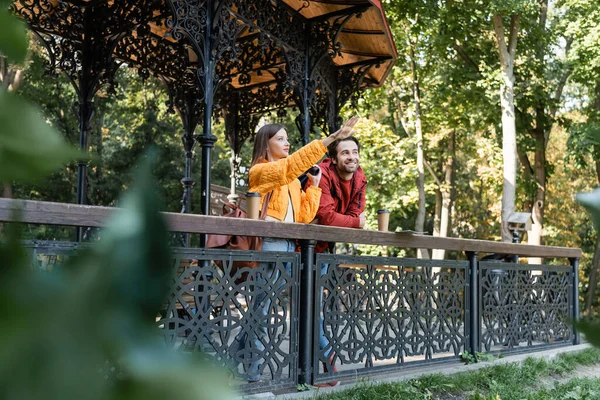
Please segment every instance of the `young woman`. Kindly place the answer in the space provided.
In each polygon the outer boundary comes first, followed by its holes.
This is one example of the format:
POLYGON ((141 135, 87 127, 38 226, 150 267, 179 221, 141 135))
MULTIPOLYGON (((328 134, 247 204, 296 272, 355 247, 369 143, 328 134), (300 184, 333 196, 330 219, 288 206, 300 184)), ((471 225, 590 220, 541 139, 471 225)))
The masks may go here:
MULTIPOLYGON (((249 172, 249 191, 261 193, 261 208, 266 194, 273 192, 268 205, 266 220, 291 222, 310 223, 315 218, 319 205, 321 193, 319 186, 321 171, 316 175, 307 174, 311 182, 306 191, 302 190, 298 177, 314 165, 325 155, 328 146, 336 140, 345 138, 352 135, 354 126, 358 119, 354 117, 344 123, 341 129, 324 139, 313 141, 291 155, 287 132, 283 126, 274 124, 265 125, 258 130, 255 140, 251 168, 249 172)), ((236 359, 244 361, 248 382, 260 382, 260 362, 263 357, 262 353, 265 348, 263 343, 268 330, 263 326, 243 335, 240 340, 236 359)), ((262 291, 251 300, 255 320, 267 325, 267 315, 273 298, 279 294, 262 291)), ((262 251, 295 252, 295 240, 264 237, 262 251)), ((275 270, 274 262, 260 265, 254 278, 257 283, 277 282, 281 273, 275 270)), ((285 265, 287 272, 291 275, 291 266, 285 265)))

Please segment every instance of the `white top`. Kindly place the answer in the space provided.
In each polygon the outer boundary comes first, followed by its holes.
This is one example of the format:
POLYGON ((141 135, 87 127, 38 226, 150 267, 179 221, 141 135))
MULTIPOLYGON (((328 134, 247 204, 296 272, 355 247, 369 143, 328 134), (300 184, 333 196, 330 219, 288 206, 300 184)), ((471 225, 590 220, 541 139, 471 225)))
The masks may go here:
MULTIPOLYGON (((282 222, 295 222, 294 219, 294 212, 291 198, 291 194, 289 192, 289 188, 288 191, 288 205, 285 217, 282 222)), ((265 219, 267 221, 280 221, 277 219, 267 215, 265 219)))

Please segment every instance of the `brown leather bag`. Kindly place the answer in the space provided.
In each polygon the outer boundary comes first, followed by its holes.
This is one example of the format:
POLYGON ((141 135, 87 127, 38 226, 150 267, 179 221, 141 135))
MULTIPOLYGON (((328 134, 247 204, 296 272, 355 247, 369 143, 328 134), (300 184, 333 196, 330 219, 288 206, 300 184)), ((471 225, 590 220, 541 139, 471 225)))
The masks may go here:
MULTIPOLYGON (((208 234, 205 248, 214 248, 230 250, 249 250, 260 251, 262 248, 263 237, 256 237, 237 235, 228 235, 208 234)), ((223 216, 233 218, 247 218, 247 213, 234 204, 228 202, 223 205, 223 216), (231 210, 229 213, 227 209, 231 210)), ((230 276, 234 276, 240 268, 258 268, 259 262, 255 261, 233 261, 231 269, 230 276)), ((263 221, 267 215, 268 206, 273 192, 269 192, 265 197, 259 217, 263 221)), ((215 264, 221 269, 224 270, 221 260, 215 260, 215 264)), ((246 280, 246 272, 240 278, 236 279, 236 283, 246 280)))

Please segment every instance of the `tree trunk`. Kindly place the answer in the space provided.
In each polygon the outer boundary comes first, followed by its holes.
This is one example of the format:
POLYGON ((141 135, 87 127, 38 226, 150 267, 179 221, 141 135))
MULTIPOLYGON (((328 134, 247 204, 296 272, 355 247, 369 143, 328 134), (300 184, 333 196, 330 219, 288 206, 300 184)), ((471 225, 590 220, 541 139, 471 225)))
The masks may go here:
POLYGON ((442 210, 442 192, 439 186, 435 191, 435 212, 434 216, 433 235, 435 237, 439 237, 440 235, 441 218, 442 210))
MULTIPOLYGON (((422 125, 421 119, 420 98, 419 83, 416 68, 414 49, 414 44, 410 44, 410 56, 412 76, 413 91, 415 106, 415 130, 417 142, 417 169, 418 173, 417 182, 417 186, 419 194, 418 211, 416 219, 415 228, 416 232, 424 232, 425 219, 426 213, 425 190, 425 174, 422 125)), ((429 254, 427 249, 418 249, 417 254, 418 258, 429 259, 429 254)))
MULTIPOLYGON (((546 169, 545 136, 543 126, 535 129, 540 131, 535 136, 536 141, 535 162, 535 178, 537 187, 536 198, 532 206, 532 215, 533 223, 531 229, 528 233, 528 244, 535 245, 542 245, 542 234, 544 222, 544 212, 546 185, 546 169)), ((529 264, 542 264, 542 258, 535 257, 531 257, 527 259, 529 264)))
POLYGON ((502 15, 495 15, 493 19, 494 27, 500 58, 502 81, 500 93, 502 115, 503 149, 503 174, 502 211, 501 220, 502 240, 509 242, 513 239, 508 227, 508 219, 514 211, 516 186, 517 158, 516 131, 514 97, 514 75, 513 70, 516 48, 519 19, 518 15, 511 16, 511 21, 508 46, 505 39, 502 15))
MULTIPOLYGON (((444 184, 441 191, 442 195, 442 205, 440 223, 440 237, 448 237, 450 225, 450 211, 452 207, 454 188, 454 177, 455 135, 455 131, 452 131, 448 141, 448 153, 444 167, 444 184)), ((441 260, 445 258, 445 250, 440 250, 439 256, 441 260)))
MULTIPOLYGON (((542 239, 544 220, 544 213, 546 186, 546 136, 545 132, 546 128, 546 117, 544 104, 542 103, 536 108, 536 126, 533 132, 533 135, 536 142, 535 157, 535 169, 536 197, 531 210, 533 223, 531 229, 528 233, 528 244, 535 245, 539 245, 543 244, 542 239)), ((542 258, 536 257, 531 257, 527 259, 529 264, 542 264, 542 258)))
MULTIPOLYGON (((433 231, 433 237, 439 237, 440 235, 442 208, 442 194, 441 187, 437 186, 439 187, 435 191, 435 209, 433 231)), ((431 258, 435 260, 436 259, 443 259, 444 255, 444 250, 440 249, 433 249, 431 258)))

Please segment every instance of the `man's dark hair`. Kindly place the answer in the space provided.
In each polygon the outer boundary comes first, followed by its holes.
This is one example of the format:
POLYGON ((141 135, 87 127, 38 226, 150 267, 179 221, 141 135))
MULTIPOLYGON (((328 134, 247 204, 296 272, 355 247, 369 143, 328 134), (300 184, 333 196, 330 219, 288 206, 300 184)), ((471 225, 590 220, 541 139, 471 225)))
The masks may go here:
POLYGON ((328 148, 328 153, 329 157, 333 159, 337 159, 338 152, 337 149, 338 144, 344 141, 353 141, 357 146, 359 152, 360 154, 360 146, 359 142, 357 138, 353 136, 348 137, 340 140, 336 140, 329 145, 328 148))

